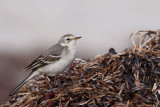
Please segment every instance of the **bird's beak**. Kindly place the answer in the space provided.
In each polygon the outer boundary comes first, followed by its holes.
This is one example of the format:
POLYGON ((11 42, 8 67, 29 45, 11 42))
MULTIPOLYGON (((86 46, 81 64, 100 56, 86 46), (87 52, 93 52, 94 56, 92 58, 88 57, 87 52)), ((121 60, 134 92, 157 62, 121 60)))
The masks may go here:
POLYGON ((82 37, 77 37, 73 38, 73 40, 77 40, 81 38, 82 37))

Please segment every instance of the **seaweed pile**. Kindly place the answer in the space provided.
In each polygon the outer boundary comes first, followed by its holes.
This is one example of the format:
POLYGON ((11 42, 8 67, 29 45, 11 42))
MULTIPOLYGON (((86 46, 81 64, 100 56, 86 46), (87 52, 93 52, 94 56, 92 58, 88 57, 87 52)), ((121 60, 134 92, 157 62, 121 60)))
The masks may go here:
POLYGON ((70 67, 70 68, 60 74, 53 77, 49 77, 51 81, 52 88, 48 85, 43 76, 35 80, 32 80, 27 84, 22 87, 17 94, 12 97, 6 104, 2 105, 2 107, 13 106, 31 106, 49 106, 74 107, 78 106, 85 107, 111 107, 109 106, 118 107, 136 107, 134 106, 143 107, 156 107, 160 106, 160 30, 155 31, 139 31, 134 33, 130 36, 134 47, 127 49, 120 53, 117 53, 112 47, 107 54, 101 56, 97 56, 88 60, 76 59, 70 67))

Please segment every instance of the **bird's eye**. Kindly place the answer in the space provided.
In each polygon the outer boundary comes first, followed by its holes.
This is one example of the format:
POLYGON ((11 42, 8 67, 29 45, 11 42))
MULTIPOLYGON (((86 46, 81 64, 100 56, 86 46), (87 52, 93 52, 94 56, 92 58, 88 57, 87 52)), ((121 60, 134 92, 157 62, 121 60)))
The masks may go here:
POLYGON ((67 41, 70 41, 72 39, 68 38, 67 37, 67 41))

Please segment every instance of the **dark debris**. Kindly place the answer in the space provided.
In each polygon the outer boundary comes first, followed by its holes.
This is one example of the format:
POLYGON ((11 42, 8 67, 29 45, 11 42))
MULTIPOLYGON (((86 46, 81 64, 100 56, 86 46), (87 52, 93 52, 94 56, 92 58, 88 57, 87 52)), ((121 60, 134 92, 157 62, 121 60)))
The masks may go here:
POLYGON ((39 79, 38 81, 32 80, 27 84, 15 95, 5 104, 1 107, 14 106, 27 106, 31 107, 40 106, 49 107, 47 106, 74 107, 110 107, 136 107, 134 106, 143 107, 160 107, 160 31, 158 30, 156 31, 140 31, 132 34, 131 37, 134 47, 127 49, 121 53, 117 53, 112 47, 108 53, 102 56, 97 56, 86 61, 81 59, 76 59, 70 67, 69 69, 58 75, 50 78, 52 83, 53 89, 50 89, 48 84, 45 81, 45 79, 39 79), (133 41, 137 35, 139 41, 138 45, 133 41))

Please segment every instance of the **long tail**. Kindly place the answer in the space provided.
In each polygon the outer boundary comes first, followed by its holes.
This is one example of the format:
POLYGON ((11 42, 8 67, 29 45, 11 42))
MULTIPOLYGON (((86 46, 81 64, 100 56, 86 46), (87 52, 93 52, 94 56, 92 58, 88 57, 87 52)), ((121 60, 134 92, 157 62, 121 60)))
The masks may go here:
POLYGON ((23 86, 24 84, 35 76, 36 76, 36 73, 35 72, 31 72, 28 77, 21 82, 9 95, 10 96, 11 96, 23 86))

